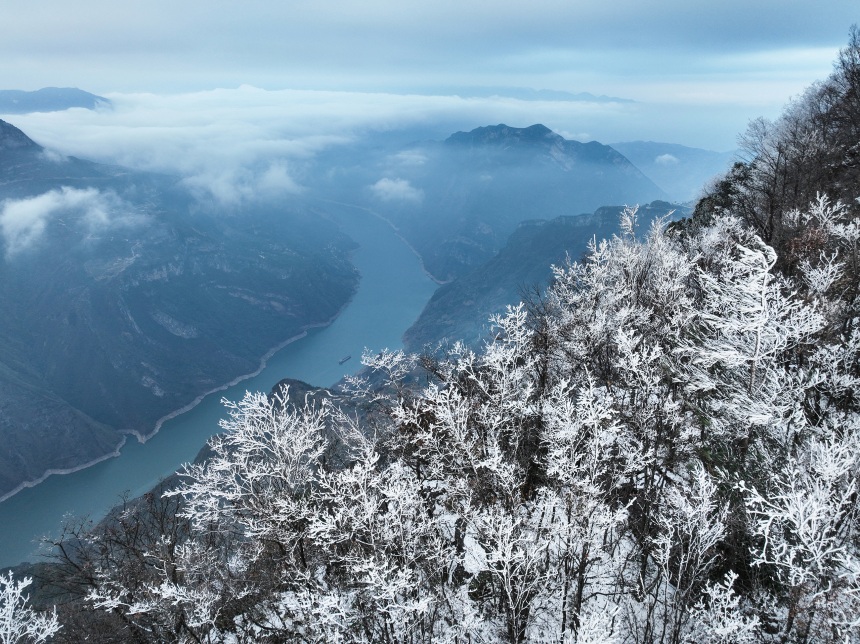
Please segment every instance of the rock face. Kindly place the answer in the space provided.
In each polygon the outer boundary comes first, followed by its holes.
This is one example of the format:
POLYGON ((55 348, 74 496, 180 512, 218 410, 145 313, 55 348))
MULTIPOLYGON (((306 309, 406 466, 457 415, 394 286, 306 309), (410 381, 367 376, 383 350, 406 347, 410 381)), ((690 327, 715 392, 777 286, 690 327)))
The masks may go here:
POLYGON ((158 419, 226 381, 255 370, 265 352, 310 326, 328 322, 350 298, 359 279, 348 258, 353 243, 317 215, 279 205, 239 214, 203 213, 176 179, 50 155, 11 125, 0 121, 0 328, 0 496, 52 469, 70 469, 112 453, 122 439, 121 430, 150 433, 158 419))

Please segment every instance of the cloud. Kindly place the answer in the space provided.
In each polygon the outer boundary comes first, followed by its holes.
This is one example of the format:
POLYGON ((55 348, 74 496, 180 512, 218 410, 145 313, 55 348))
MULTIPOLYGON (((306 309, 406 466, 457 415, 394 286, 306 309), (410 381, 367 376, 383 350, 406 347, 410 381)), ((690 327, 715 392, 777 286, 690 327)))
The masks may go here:
POLYGON ((138 219, 115 193, 102 192, 94 188, 80 189, 64 187, 34 197, 19 199, 10 199, 0 202, 0 232, 5 243, 7 259, 27 249, 38 241, 52 219, 63 220, 64 225, 77 225, 90 235, 116 225, 126 225, 138 219))
POLYGON ((69 158, 53 150, 43 149, 41 153, 42 158, 50 162, 60 164, 66 163, 69 158))
POLYGON ((165 0, 119 4, 105 0, 88 0, 86 12, 63 0, 43 0, 37 3, 19 3, 0 25, 0 74, 10 86, 37 84, 24 89, 62 83, 84 87, 98 93, 146 88, 172 91, 250 83, 271 87, 295 86, 389 91, 438 83, 531 86, 616 95, 625 82, 647 75, 670 76, 720 55, 798 49, 841 46, 857 13, 856 0, 829 0, 825 3, 728 0, 717 3, 699 3, 692 12, 688 1, 664 0, 658 3, 624 0, 608 3, 597 0, 532 0, 527 11, 515 0, 454 0, 346 1, 333 5, 308 0, 280 3, 263 0, 219 4, 217 12, 201 0, 178 3, 165 0))
POLYGON ((407 150, 393 155, 392 160, 396 165, 408 167, 419 167, 425 164, 428 159, 427 155, 423 152, 418 150, 407 150))
POLYGON ((303 192, 303 188, 289 173, 287 165, 280 161, 273 161, 267 168, 260 170, 238 167, 225 167, 199 171, 182 181, 201 202, 213 201, 222 207, 240 207, 251 202, 267 201, 303 192))
POLYGON ((398 178, 394 179, 386 178, 382 178, 371 186, 371 190, 378 199, 389 202, 393 201, 410 202, 420 203, 423 199, 424 194, 422 190, 414 188, 408 181, 398 178))
POLYGON ((43 232, 48 218, 56 209, 57 201, 57 194, 48 194, 33 198, 16 201, 4 201, 0 213, 0 231, 5 239, 7 256, 13 255, 31 245, 43 232))
MULTIPOLYGON (((757 67, 766 67, 773 77, 743 75, 743 51, 700 57, 675 57, 679 66, 690 58, 711 75, 699 76, 680 66, 664 74, 659 60, 649 61, 653 72, 619 86, 605 87, 591 84, 600 74, 579 83, 565 75, 569 69, 586 69, 601 56, 593 52, 580 64, 576 53, 547 47, 511 47, 499 53, 521 66, 524 77, 507 85, 528 87, 540 81, 527 78, 534 65, 546 70, 546 86, 647 99, 632 103, 516 99, 503 96, 464 97, 452 94, 369 91, 333 91, 298 89, 267 90, 252 85, 169 94, 104 92, 114 105, 112 110, 73 109, 60 112, 24 114, 6 118, 55 155, 60 154, 180 176, 201 200, 232 207, 260 198, 268 200, 301 192, 307 176, 303 169, 319 154, 383 133, 402 133, 401 143, 443 139, 456 131, 500 123, 521 127, 541 123, 569 138, 602 142, 652 140, 722 151, 735 148, 738 135, 758 116, 777 117, 786 98, 801 91, 807 81, 779 76, 773 68, 782 56, 752 55, 757 67), (734 72, 727 77, 713 61, 725 62, 734 72)), ((424 160, 420 149, 393 156, 377 176, 406 176, 424 160)), ((831 68, 825 50, 815 50, 823 72, 804 71, 810 78, 821 77, 831 68)), ((630 51, 622 48, 614 56, 621 74, 631 60, 630 51)), ((589 11, 602 12, 595 4, 589 11)))
POLYGON ((675 165, 679 163, 679 159, 671 154, 667 153, 655 157, 654 161, 657 165, 668 166, 675 165))
POLYGON ((288 166, 281 162, 274 162, 259 177, 257 184, 257 193, 267 197, 280 197, 289 194, 296 194, 303 191, 302 187, 290 176, 288 166))
MULTIPOLYGON (((302 167, 322 152, 381 133, 403 131, 402 142, 420 139, 443 139, 455 131, 501 122, 525 126, 541 121, 557 128, 561 119, 586 119, 610 113, 606 104, 540 102, 501 98, 466 99, 455 96, 402 95, 379 93, 286 90, 270 91, 248 86, 173 95, 135 94, 109 94, 115 109, 102 111, 77 110, 16 115, 12 123, 50 151, 138 169, 179 175, 200 199, 231 207, 256 199, 269 199, 302 192, 302 167)), ((426 158, 419 149, 391 156, 392 168, 420 166, 426 158)))
MULTIPOLYGON (((726 104, 682 106, 659 103, 601 103, 543 100, 529 101, 506 97, 463 98, 459 96, 292 90, 266 90, 243 85, 237 88, 178 94, 109 94, 115 109, 100 111, 83 110, 17 115, 7 119, 40 144, 56 152, 106 163, 181 176, 203 198, 232 206, 260 195, 270 199, 272 189, 287 195, 302 189, 305 165, 319 154, 384 133, 395 133, 387 141, 411 142, 443 139, 454 132, 502 122, 522 128, 539 122, 560 133, 589 133, 585 138, 601 141, 654 140, 720 150, 733 149, 736 138, 751 119, 764 114, 757 108, 740 109, 726 104)), ((422 163, 421 149, 390 157, 389 176, 403 176, 410 166, 422 163)))

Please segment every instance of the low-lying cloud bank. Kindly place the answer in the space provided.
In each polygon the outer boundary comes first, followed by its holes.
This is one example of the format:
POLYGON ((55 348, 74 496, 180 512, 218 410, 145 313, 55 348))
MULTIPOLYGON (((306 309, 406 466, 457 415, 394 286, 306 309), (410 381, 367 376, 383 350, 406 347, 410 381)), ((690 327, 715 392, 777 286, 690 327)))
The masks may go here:
POLYGON ((418 202, 422 201, 423 197, 423 191, 414 187, 406 180, 398 178, 382 178, 371 186, 371 190, 377 198, 383 201, 418 202))
POLYGON ((52 220, 58 220, 66 226, 82 227, 84 234, 96 234, 109 228, 134 223, 138 218, 124 201, 114 193, 100 191, 94 188, 80 189, 64 187, 31 198, 3 200, 0 204, 0 234, 5 245, 5 257, 10 259, 37 243, 52 220))
MULTIPOLYGON (((179 175, 198 195, 230 206, 255 197, 274 198, 302 191, 300 167, 322 151, 374 135, 398 133, 402 140, 442 139, 455 131, 504 122, 517 127, 540 122, 568 138, 603 141, 645 139, 666 141, 719 149, 732 149, 735 135, 753 114, 729 113, 727 106, 687 107, 625 102, 522 100, 501 96, 469 98, 445 96, 298 90, 269 91, 248 86, 174 95, 134 94, 109 94, 115 108, 93 111, 78 108, 60 112, 19 115, 7 119, 49 150, 102 162, 118 164, 132 168, 179 175), (703 138, 701 123, 708 122, 708 139, 703 138)), ((421 163, 420 154, 402 159, 403 163, 421 163)))

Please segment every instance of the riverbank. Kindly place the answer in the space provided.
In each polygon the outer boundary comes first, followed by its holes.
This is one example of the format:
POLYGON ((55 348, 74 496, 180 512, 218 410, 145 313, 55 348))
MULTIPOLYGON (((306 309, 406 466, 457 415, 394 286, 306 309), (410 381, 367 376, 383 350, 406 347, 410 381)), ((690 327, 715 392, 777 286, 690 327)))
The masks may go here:
POLYGON ((293 343, 306 337, 311 330, 324 328, 331 325, 347 308, 355 296, 354 291, 352 296, 344 303, 334 316, 323 322, 305 325, 300 333, 296 334, 267 351, 260 360, 258 368, 254 371, 240 375, 226 383, 202 393, 189 403, 159 418, 150 432, 144 434, 137 430, 129 428, 115 430, 120 438, 114 450, 96 458, 71 468, 50 469, 43 473, 39 478, 22 482, 15 488, 0 497, 0 504, 21 492, 44 483, 49 477, 74 474, 95 466, 107 460, 119 457, 127 443, 129 436, 134 436, 139 444, 144 444, 158 434, 164 423, 176 418, 194 409, 206 398, 212 394, 227 390, 246 380, 252 379, 264 371, 270 359, 277 353, 293 343))
POLYGON ((324 322, 311 324, 304 326, 302 331, 272 348, 260 359, 259 366, 255 371, 241 375, 222 385, 214 388, 198 396, 190 403, 158 419, 152 431, 145 436, 132 429, 122 431, 135 435, 139 443, 144 444, 158 434, 164 423, 192 410, 206 398, 211 395, 228 389, 257 376, 264 371, 268 365, 268 361, 277 353, 293 343, 307 337, 309 331, 328 327, 338 318, 349 305, 355 295, 355 292, 333 317, 324 322))
POLYGON ((4 495, 0 497, 0 503, 12 498, 17 494, 27 489, 33 488, 46 481, 50 476, 59 475, 66 475, 73 474, 94 466, 107 460, 113 458, 120 456, 122 448, 127 444, 128 434, 134 433, 129 430, 119 430, 120 440, 115 450, 93 460, 72 468, 58 469, 50 469, 37 479, 23 482, 15 488, 4 495))

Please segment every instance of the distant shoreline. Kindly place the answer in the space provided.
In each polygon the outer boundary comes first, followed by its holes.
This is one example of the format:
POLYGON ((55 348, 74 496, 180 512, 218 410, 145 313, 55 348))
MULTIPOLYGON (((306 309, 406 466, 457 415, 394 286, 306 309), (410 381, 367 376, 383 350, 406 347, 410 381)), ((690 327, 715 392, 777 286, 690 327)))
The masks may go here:
POLYGON ((191 402, 163 416, 157 420, 152 431, 146 434, 133 429, 126 429, 114 430, 122 437, 114 450, 99 457, 75 467, 60 469, 49 469, 37 479, 24 481, 15 488, 0 497, 0 503, 11 498, 23 490, 37 486, 53 475, 63 475, 72 474, 89 468, 109 459, 120 456, 122 448, 126 445, 129 435, 134 436, 140 444, 144 444, 159 432, 164 423, 193 409, 211 394, 223 391, 241 382, 252 378, 260 374, 266 367, 270 359, 281 350, 296 341, 306 337, 310 330, 329 326, 339 317, 352 301, 357 289, 331 318, 323 322, 315 323, 304 326, 301 332, 276 345, 265 353, 260 360, 258 368, 253 372, 240 375, 229 382, 214 388, 198 396, 191 402))
POLYGON ((50 469, 37 479, 33 480, 24 481, 11 491, 0 497, 0 504, 22 491, 29 488, 35 487, 43 482, 49 477, 53 475, 62 475, 71 474, 86 469, 106 460, 119 456, 127 441, 129 432, 128 430, 115 430, 122 436, 113 452, 105 454, 93 460, 72 468, 58 469, 50 469))

